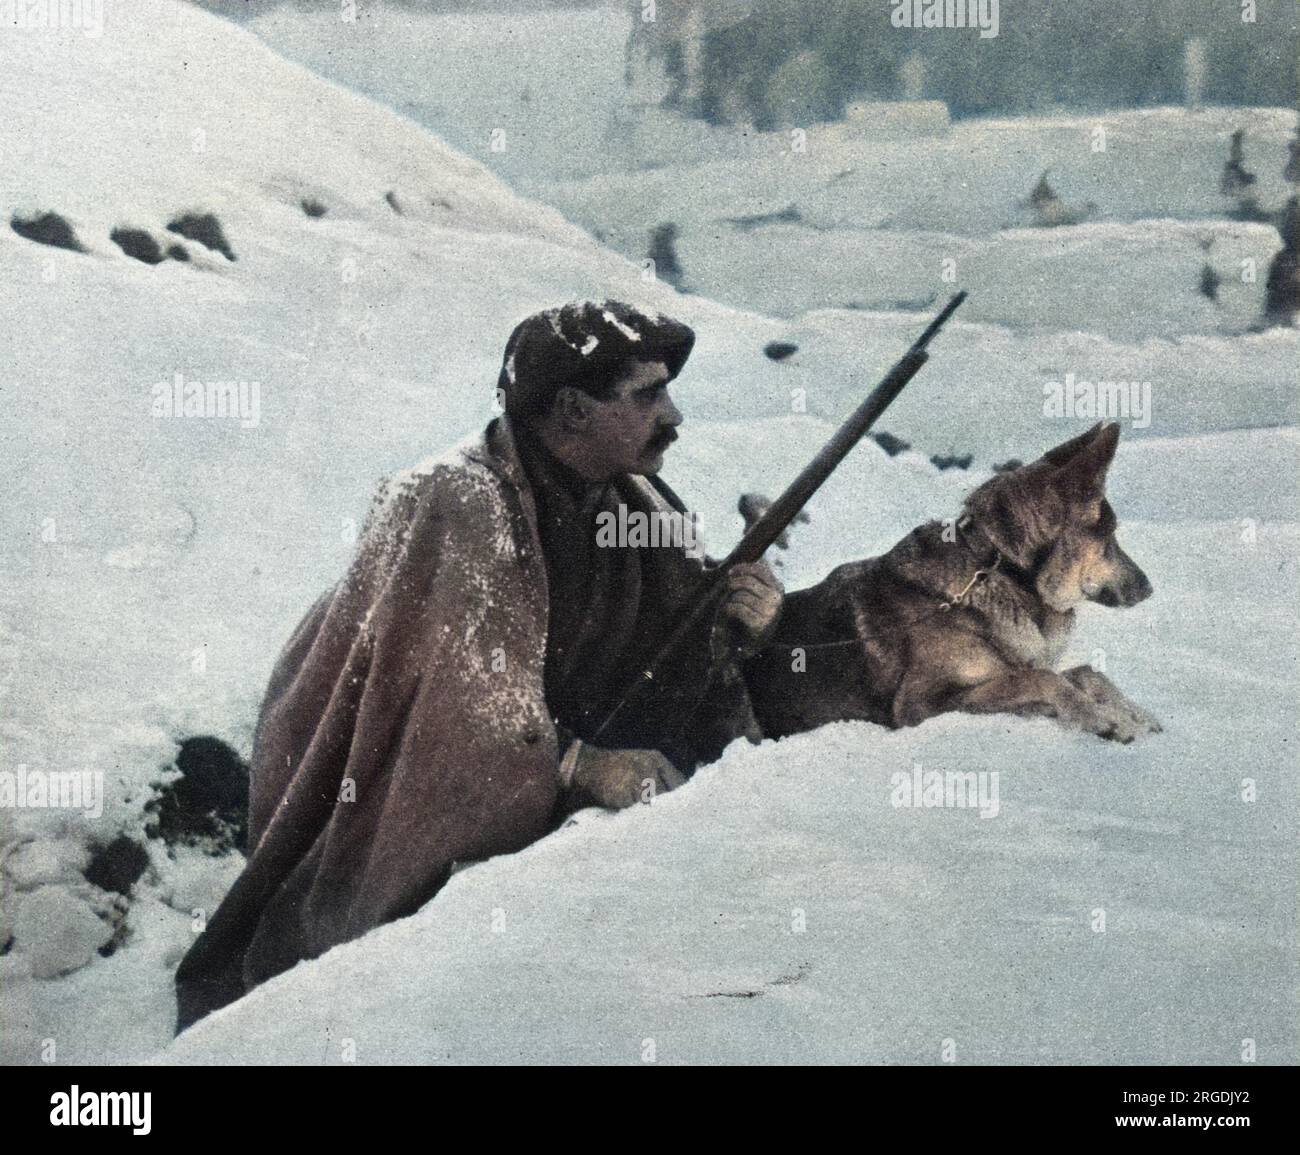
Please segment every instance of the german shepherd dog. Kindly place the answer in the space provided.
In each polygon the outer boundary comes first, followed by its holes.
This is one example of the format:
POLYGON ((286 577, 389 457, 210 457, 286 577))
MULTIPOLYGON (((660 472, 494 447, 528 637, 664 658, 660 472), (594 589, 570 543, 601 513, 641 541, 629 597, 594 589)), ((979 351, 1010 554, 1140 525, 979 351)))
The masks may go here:
POLYGON ((1052 717, 1064 726, 1125 743, 1162 729, 1153 717, 1125 697, 1105 676, 1085 664, 1059 673, 1053 669, 1068 640, 1076 606, 1087 600, 1114 607, 1131 607, 1151 595, 1151 582, 1115 541, 1116 517, 1104 495, 1105 477, 1118 443, 1119 425, 1100 425, 1046 453, 1039 461, 994 476, 968 495, 960 519, 921 525, 883 556, 840 566, 814 587, 788 594, 774 638, 746 664, 745 675, 764 736, 777 738, 839 720, 865 720, 891 727, 910 726, 947 711, 1052 717))

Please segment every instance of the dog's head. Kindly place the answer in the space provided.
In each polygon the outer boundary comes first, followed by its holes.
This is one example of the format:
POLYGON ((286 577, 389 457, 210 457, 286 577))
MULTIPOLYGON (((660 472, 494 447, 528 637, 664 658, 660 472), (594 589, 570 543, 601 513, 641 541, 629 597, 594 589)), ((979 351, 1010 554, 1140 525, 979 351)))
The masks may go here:
POLYGON ((1037 592, 1051 608, 1064 612, 1087 600, 1109 606, 1132 607, 1153 592, 1148 578, 1116 542, 1117 520, 1104 494, 1105 476, 1118 444, 1119 424, 1098 424, 1086 433, 1051 450, 1036 462, 996 476, 970 494, 965 511, 1003 555, 1032 576, 1037 592))

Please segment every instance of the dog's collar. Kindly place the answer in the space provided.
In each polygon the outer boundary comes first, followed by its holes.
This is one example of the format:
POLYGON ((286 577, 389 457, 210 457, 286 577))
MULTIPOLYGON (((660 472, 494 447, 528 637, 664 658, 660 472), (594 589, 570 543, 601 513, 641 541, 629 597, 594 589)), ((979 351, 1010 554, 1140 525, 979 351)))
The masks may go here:
POLYGON ((1010 564, 985 531, 977 525, 969 514, 963 514, 955 523, 955 529, 960 540, 976 557, 981 569, 990 569, 1010 564))
POLYGON ((1000 557, 987 569, 982 568, 975 571, 971 578, 957 594, 949 599, 941 602, 939 606, 940 610, 947 611, 956 606, 964 604, 974 587, 986 580, 997 568, 1000 557))
POLYGON ((970 514, 964 514, 954 523, 959 540, 976 557, 978 569, 958 594, 941 602, 940 608, 946 610, 965 603, 973 589, 998 571, 1005 573, 1015 582, 1029 588, 1034 585, 1035 574, 1016 563, 999 549, 986 532, 976 524, 970 514))

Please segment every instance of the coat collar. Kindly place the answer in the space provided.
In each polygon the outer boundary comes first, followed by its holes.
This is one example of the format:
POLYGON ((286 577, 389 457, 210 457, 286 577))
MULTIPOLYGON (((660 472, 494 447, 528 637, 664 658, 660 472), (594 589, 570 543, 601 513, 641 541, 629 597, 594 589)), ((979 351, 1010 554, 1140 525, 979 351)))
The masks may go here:
POLYGON ((466 441, 461 447, 461 453, 466 459, 486 467, 517 488, 524 489, 529 487, 519 454, 514 431, 508 417, 503 415, 490 422, 481 434, 466 441))

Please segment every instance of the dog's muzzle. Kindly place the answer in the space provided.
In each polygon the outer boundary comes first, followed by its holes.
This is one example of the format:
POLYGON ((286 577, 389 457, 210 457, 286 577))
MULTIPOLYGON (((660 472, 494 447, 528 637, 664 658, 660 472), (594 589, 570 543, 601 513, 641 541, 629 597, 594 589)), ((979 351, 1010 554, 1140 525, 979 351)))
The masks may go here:
POLYGON ((1145 573, 1121 550, 1117 548, 1120 566, 1119 571, 1113 580, 1104 584, 1093 593, 1084 592, 1088 599, 1104 606, 1115 608, 1126 608, 1136 605, 1151 596, 1153 588, 1145 573))

